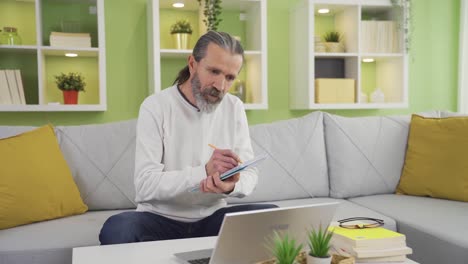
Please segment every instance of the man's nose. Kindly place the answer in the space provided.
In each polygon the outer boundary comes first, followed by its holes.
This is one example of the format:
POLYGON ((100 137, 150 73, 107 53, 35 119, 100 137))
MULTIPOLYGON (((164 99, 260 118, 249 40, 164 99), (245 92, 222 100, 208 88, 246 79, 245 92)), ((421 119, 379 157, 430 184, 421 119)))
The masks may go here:
POLYGON ((215 87, 218 91, 223 92, 225 88, 225 84, 226 80, 225 80, 224 76, 220 76, 216 79, 214 87, 215 87))

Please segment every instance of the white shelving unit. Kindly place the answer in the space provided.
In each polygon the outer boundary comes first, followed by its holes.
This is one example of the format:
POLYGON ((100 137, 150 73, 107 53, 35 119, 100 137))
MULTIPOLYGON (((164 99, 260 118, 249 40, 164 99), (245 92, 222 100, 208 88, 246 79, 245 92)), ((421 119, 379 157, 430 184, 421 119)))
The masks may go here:
MULTIPOLYGON (((240 76, 246 84, 246 96, 245 109, 268 109, 267 78, 267 44, 266 21, 266 0, 222 0, 223 12, 222 16, 226 13, 237 18, 239 31, 245 33, 241 41, 245 50, 244 56, 245 60, 240 76)), ((200 8, 197 1, 185 1, 184 9, 176 9, 171 6, 173 1, 167 0, 148 0, 148 30, 149 78, 150 94, 160 91, 171 84, 166 79, 174 80, 178 71, 173 65, 178 63, 182 67, 193 50, 182 50, 172 49, 172 45, 168 44, 172 36, 167 32, 170 25, 162 25, 167 21, 162 21, 162 12, 170 13, 170 19, 176 20, 188 16, 197 17, 197 23, 192 23, 193 30, 192 39, 197 40, 203 30, 200 8), (176 15, 178 11, 181 15, 176 15)), ((223 27, 223 20, 217 30, 237 35, 223 27)))
MULTIPOLYGON (((395 17, 403 18, 402 10, 392 6, 390 0, 301 0, 291 9, 290 16, 290 109, 364 109, 403 108, 408 107, 408 68, 407 55, 405 51, 402 30, 397 30, 403 22, 395 21, 395 17), (354 79, 355 87, 354 103, 320 103, 316 97, 315 78, 345 78, 354 79), (342 34, 345 51, 341 53, 315 52, 315 37, 330 31, 336 31, 342 34), (392 44, 383 44, 391 41, 381 41, 385 38, 376 36, 377 32, 383 32, 380 27, 373 33, 375 38, 366 37, 363 28, 364 21, 394 21, 392 22, 384 22, 392 25, 387 27, 395 27, 392 44), (326 60, 341 60, 344 70, 335 74, 341 76, 318 76, 316 63, 326 60), (377 88, 381 89, 385 96, 385 101, 378 103, 370 103, 371 93, 377 88), (321 14, 317 11, 324 8, 329 9, 329 14, 321 14), (360 94, 365 93, 369 101, 362 101, 360 94), (368 63, 362 61, 366 58, 372 58, 375 62, 368 63), (395 16, 396 12, 400 12, 400 16, 395 16)), ((391 28, 387 32, 393 32, 391 28)))
MULTIPOLYGON (((38 0, 6 1, 0 0, 0 5, 10 5, 8 10, 0 10, 0 26, 15 26, 15 23, 22 24, 24 28, 19 27, 19 34, 27 43, 23 40, 23 45, 0 45, 0 69, 20 69, 21 71, 26 98, 26 105, 12 104, 0 104, 0 112, 37 112, 70 111, 103 111, 107 110, 106 97, 106 66, 104 6, 104 0, 38 0), (64 72, 75 71, 73 58, 66 58, 64 53, 76 53, 80 59, 87 57, 94 70, 91 77, 85 75, 86 93, 91 93, 95 98, 92 103, 79 103, 75 105, 66 105, 61 102, 51 101, 49 93, 57 93, 58 88, 53 82, 53 75, 60 73, 48 71, 51 60, 54 65, 60 64, 60 71, 64 72), (89 48, 59 47, 50 47, 48 40, 50 31, 60 31, 60 24, 68 20, 80 24, 84 21, 77 21, 77 16, 68 17, 64 15, 60 18, 53 9, 58 7, 62 10, 67 10, 68 14, 84 12, 96 20, 94 26, 84 22, 82 28, 85 33, 91 27, 95 34, 91 33, 93 46, 89 48), (29 24, 11 17, 12 10, 18 14, 12 14, 16 16, 26 10, 34 10, 27 18, 31 20, 29 24), (76 10, 76 6, 80 6, 80 10, 76 10)), ((84 95, 80 92, 80 97, 84 95)))

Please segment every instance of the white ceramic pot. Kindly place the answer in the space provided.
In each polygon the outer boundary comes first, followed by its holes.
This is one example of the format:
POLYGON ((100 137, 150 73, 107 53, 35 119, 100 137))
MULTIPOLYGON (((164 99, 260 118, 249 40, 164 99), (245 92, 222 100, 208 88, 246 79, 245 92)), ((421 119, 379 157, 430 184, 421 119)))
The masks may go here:
POLYGON ((307 255, 307 264, 329 264, 331 263, 332 257, 330 256, 327 258, 322 258, 314 257, 308 254, 307 255))

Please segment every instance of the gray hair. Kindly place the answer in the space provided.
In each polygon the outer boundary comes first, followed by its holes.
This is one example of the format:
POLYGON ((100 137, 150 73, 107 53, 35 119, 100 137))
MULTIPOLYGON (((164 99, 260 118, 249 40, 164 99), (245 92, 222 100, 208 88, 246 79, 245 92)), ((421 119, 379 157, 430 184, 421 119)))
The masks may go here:
MULTIPOLYGON (((211 43, 213 43, 224 49, 232 54, 237 54, 242 56, 244 62, 244 51, 239 41, 229 34, 224 32, 210 31, 200 37, 195 46, 192 53, 196 62, 198 62, 206 56, 207 47, 211 43)), ((187 81, 190 77, 189 68, 187 64, 182 70, 180 70, 173 84, 182 84, 187 81)))

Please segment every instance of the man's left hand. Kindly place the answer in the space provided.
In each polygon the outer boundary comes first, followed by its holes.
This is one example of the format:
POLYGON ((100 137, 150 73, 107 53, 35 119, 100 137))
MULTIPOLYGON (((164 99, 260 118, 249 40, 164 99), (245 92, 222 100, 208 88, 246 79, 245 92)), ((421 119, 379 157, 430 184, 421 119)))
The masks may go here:
POLYGON ((233 191, 236 183, 239 181, 240 177, 240 173, 238 173, 234 175, 223 181, 219 178, 219 174, 220 173, 216 172, 214 174, 207 177, 203 180, 200 183, 200 188, 202 192, 209 193, 216 193, 220 194, 223 193, 227 194, 233 191))

